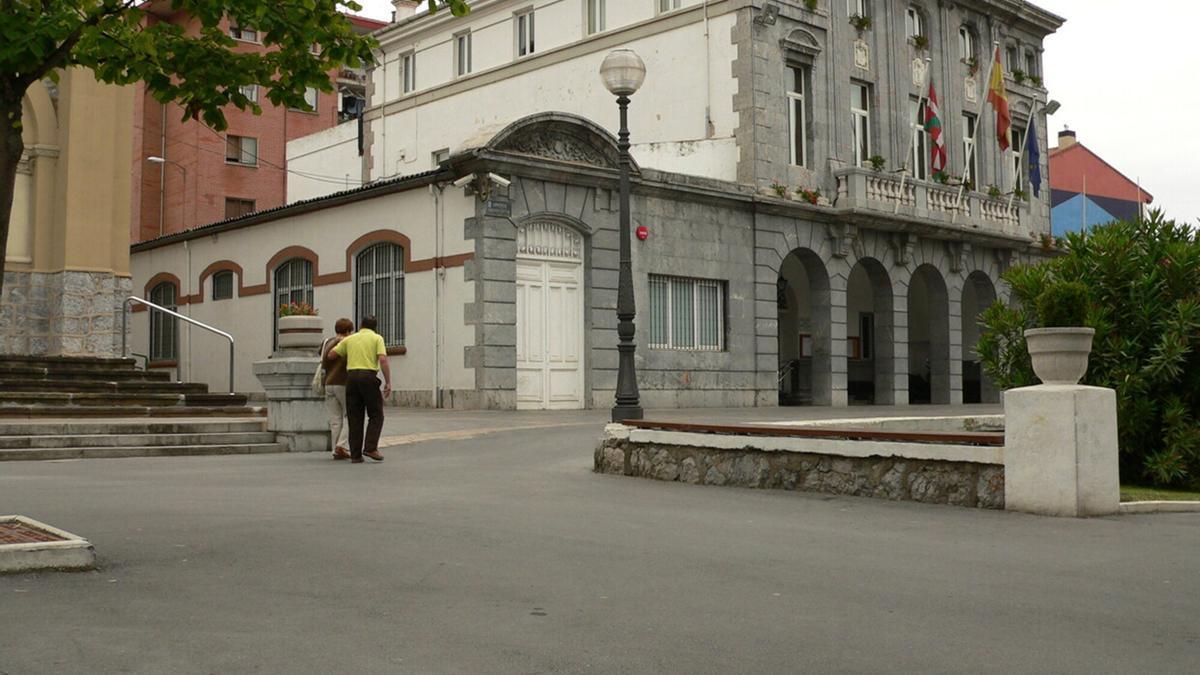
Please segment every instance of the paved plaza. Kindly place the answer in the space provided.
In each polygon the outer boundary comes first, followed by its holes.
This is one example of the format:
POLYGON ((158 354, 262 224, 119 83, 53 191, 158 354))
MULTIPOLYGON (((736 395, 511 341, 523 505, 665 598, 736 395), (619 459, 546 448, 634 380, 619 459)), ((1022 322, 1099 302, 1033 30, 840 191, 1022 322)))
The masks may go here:
MULTIPOLYGON (((102 567, 93 573, 0 576, 0 673, 412 672, 421 673, 1047 672, 1193 672, 1200 661, 1200 514, 1172 514, 1079 520, 814 494, 692 486, 593 474, 591 454, 607 413, 420 412, 392 410, 384 435, 392 445, 383 464, 350 465, 315 454, 20 462, 0 464, 0 513, 21 513, 91 539, 102 567)), ((663 411, 661 419, 737 422, 834 413, 816 410, 663 411)), ((836 411, 838 415, 879 415, 874 408, 836 411)))

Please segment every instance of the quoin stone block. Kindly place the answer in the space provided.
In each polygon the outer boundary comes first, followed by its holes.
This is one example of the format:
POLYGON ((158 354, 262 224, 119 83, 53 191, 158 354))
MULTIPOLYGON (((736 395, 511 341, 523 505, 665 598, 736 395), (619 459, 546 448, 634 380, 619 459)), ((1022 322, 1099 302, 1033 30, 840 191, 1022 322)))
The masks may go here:
POLYGON ((1007 509, 1045 515, 1079 517, 1117 514, 1119 504, 1119 487, 1116 397, 1112 389, 1074 385, 1040 385, 1006 391, 1004 398, 1006 421, 1005 454, 1005 503, 1007 509))

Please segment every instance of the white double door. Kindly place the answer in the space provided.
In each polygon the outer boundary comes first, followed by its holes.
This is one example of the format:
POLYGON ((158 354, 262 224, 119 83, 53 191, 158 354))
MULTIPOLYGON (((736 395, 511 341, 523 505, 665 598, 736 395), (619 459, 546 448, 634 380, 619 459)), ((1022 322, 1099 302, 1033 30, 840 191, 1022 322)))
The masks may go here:
POLYGON ((584 399, 584 304, 582 260, 554 259, 549 256, 527 255, 516 259, 516 282, 517 338, 516 355, 518 409, 577 409, 583 407, 584 399))

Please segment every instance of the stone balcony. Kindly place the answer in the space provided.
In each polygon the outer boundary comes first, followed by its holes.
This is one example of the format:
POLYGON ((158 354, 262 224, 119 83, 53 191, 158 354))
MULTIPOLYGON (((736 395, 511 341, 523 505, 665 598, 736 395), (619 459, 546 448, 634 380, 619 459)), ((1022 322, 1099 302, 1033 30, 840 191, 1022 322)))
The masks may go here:
POLYGON ((922 219, 943 226, 978 230, 982 233, 1030 240, 1034 228, 1025 200, 1013 199, 1010 207, 1008 196, 993 198, 976 191, 964 190, 959 201, 959 188, 908 178, 902 182, 899 174, 860 168, 844 168, 834 172, 837 187, 834 205, 839 208, 846 208, 862 213, 895 214, 922 219))

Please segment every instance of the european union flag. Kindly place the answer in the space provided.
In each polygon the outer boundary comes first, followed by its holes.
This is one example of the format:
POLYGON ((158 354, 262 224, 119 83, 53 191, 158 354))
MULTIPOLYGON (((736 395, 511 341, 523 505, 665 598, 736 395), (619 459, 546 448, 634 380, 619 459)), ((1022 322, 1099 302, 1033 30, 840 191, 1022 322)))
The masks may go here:
POLYGON ((1036 123, 1036 117, 1032 117, 1029 122, 1026 134, 1025 150, 1027 154, 1029 180, 1034 196, 1040 196, 1041 177, 1040 172, 1040 153, 1036 123))

